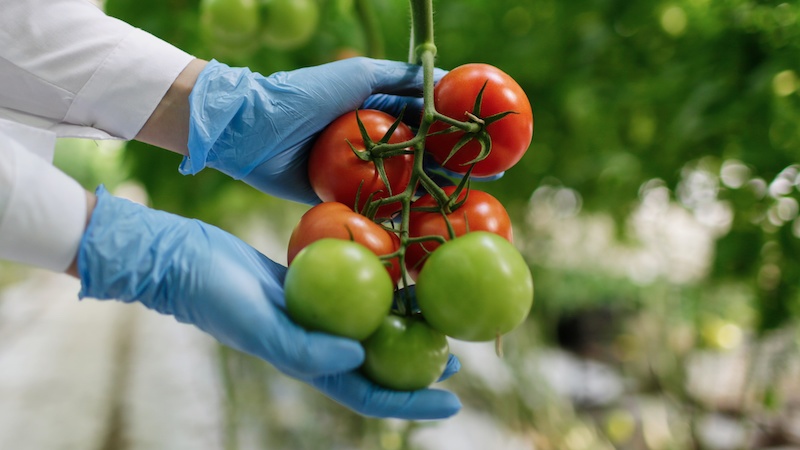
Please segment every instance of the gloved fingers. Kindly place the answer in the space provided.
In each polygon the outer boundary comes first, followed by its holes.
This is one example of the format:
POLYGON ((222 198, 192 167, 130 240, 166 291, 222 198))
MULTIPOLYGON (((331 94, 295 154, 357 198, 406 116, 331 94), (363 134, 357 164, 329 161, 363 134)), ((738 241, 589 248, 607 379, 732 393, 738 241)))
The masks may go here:
POLYGON ((280 370, 288 375, 297 378, 306 379, 342 373, 354 370, 362 364, 364 359, 364 350, 360 343, 354 340, 319 332, 309 332, 293 322, 283 311, 273 305, 275 315, 271 323, 265 323, 261 326, 271 328, 260 338, 265 354, 256 355, 270 362, 280 370))
POLYGON ((461 368, 461 364, 458 358, 454 354, 450 354, 448 361, 443 373, 437 381, 438 382, 444 381, 452 376, 458 372, 461 368))
POLYGON ((408 300, 410 303, 410 307, 413 312, 419 312, 419 307, 417 303, 416 296, 416 285, 410 285, 395 291, 393 297, 393 304, 392 309, 398 309, 400 301, 404 303, 408 300))
POLYGON ((218 248, 225 247, 232 251, 214 253, 214 264, 198 276, 200 291, 191 296, 191 306, 183 317, 227 345, 266 360, 285 373, 296 378, 307 378, 345 372, 355 369, 363 363, 364 351, 359 342, 349 339, 305 330, 290 319, 283 308, 285 301, 282 285, 286 270, 284 266, 273 261, 232 235, 213 227, 205 227, 205 233, 209 240, 216 243, 218 248))
POLYGON ((361 106, 361 109, 374 109, 382 111, 395 117, 399 117, 402 113, 403 122, 414 128, 419 126, 423 109, 423 101, 421 97, 405 96, 399 96, 388 94, 374 94, 367 98, 361 106))
MULTIPOLYGON (((423 109, 422 88, 422 72, 419 66, 380 60, 373 60, 378 67, 386 70, 385 74, 380 71, 377 77, 378 83, 373 89, 373 94, 363 103, 362 108, 377 109, 397 117, 403 111, 403 121, 412 127, 419 126, 423 109), (413 73, 413 78, 400 78, 404 81, 399 84, 400 90, 392 89, 396 80, 393 76, 395 69, 392 67, 396 64, 400 64, 407 70, 413 73), (414 81, 408 84, 408 80, 414 81)), ((438 82, 447 72, 438 68, 434 68, 434 83, 438 82)))
MULTIPOLYGON (((458 181, 464 177, 464 174, 453 171, 443 167, 428 153, 426 153, 423 163, 424 170, 432 177, 437 177, 434 181, 446 183, 442 185, 455 185, 458 181)), ((482 177, 471 176, 471 181, 482 182, 489 182, 498 180, 504 176, 504 172, 494 175, 482 177)))
MULTIPOLYGON (((386 94, 421 97, 423 89, 423 70, 421 66, 397 61, 374 59, 363 57, 356 57, 325 64, 321 66, 299 69, 289 72, 276 73, 270 76, 279 86, 304 86, 308 88, 314 85, 325 86, 329 88, 335 87, 334 91, 324 92, 328 96, 335 94, 347 98, 360 97, 358 102, 362 102, 367 96, 374 94, 386 94)), ((434 82, 440 80, 447 72, 441 69, 434 69, 434 82)))
POLYGON ((356 372, 350 372, 341 374, 315 378, 309 383, 332 399, 349 408, 365 416, 384 418, 396 418, 408 420, 430 420, 447 418, 456 414, 461 408, 461 403, 456 395, 448 391, 433 389, 425 389, 409 392, 394 391, 382 388, 369 381, 362 375, 356 372))
MULTIPOLYGON (((428 169, 432 172, 438 172, 439 176, 457 180, 463 178, 464 174, 458 173, 442 167, 428 169)), ((471 180, 477 182, 490 182, 498 180, 504 176, 504 171, 494 175, 481 177, 471 176, 471 180)))
POLYGON ((242 180, 246 183, 264 193, 288 200, 309 205, 316 205, 322 201, 313 190, 308 179, 308 170, 307 166, 308 152, 300 152, 292 148, 274 156, 255 168, 242 180))
MULTIPOLYGON (((422 92, 423 80, 423 66, 395 61, 370 59, 364 58, 367 61, 358 61, 357 63, 367 64, 365 68, 373 75, 372 93, 382 93, 400 95, 409 95, 420 96, 422 92)), ((447 71, 434 67, 434 83, 438 82, 447 72, 447 71)))

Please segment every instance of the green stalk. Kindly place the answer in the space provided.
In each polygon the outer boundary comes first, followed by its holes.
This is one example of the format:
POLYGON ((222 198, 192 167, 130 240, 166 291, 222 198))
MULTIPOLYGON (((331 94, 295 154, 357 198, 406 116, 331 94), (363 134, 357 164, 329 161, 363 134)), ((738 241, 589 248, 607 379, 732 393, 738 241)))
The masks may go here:
MULTIPOLYGON (((466 121, 460 121, 458 120, 437 112, 434 112, 434 119, 448 124, 456 127, 462 130, 467 133, 475 133, 481 130, 481 126, 479 123, 466 121)), ((471 112, 466 114, 471 115, 471 112)))
POLYGON ((409 63, 416 64, 420 64, 418 47, 429 45, 433 48, 435 54, 434 37, 433 7, 432 0, 410 0, 411 18, 411 38, 409 48, 409 63))
POLYGON ((377 14, 374 8, 373 0, 356 0, 355 4, 358 15, 364 29, 367 38, 366 41, 367 47, 366 52, 369 57, 381 59, 385 57, 385 52, 384 37, 380 30, 380 26, 377 14))
MULTIPOLYGON (((418 184, 422 184, 426 191, 435 197, 443 211, 448 209, 449 199, 445 192, 424 171, 423 163, 425 140, 431 125, 437 118, 433 100, 435 58, 437 50, 434 41, 433 2, 429 0, 410 0, 411 24, 409 55, 409 63, 422 65, 423 73, 423 116, 416 136, 408 142, 393 144, 382 143, 375 146, 373 155, 379 157, 386 156, 409 147, 413 147, 414 164, 410 183, 404 191, 389 198, 378 200, 377 206, 386 202, 400 201, 401 205, 401 220, 399 231, 401 246, 397 253, 401 269, 403 287, 407 287, 407 272, 405 266, 405 253, 409 244, 430 239, 439 241, 444 239, 430 237, 410 239, 409 234, 409 220, 412 200, 418 184)), ((401 314, 409 315, 413 313, 410 295, 405 294, 399 307, 401 314)), ((459 124, 469 128, 470 124, 459 124)), ((359 4, 371 1, 361 0, 359 4)))

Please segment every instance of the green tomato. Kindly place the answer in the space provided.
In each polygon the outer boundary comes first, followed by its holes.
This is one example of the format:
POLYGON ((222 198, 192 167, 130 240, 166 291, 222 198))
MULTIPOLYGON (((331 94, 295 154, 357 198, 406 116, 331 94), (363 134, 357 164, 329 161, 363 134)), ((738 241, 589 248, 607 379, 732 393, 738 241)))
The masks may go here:
POLYGON ((431 326, 453 338, 468 341, 490 341, 514 329, 524 321, 530 310, 533 300, 533 281, 528 265, 515 247, 505 239, 493 233, 476 231, 447 242, 431 253, 417 280, 416 289, 417 302, 422 313, 431 326))
POLYGON ((260 0, 261 6, 261 18, 262 24, 261 39, 263 44, 278 50, 289 50, 297 48, 307 43, 316 31, 320 16, 319 7, 316 0, 260 0))
POLYGON ((259 6, 256 0, 200 0, 200 31, 205 40, 213 44, 228 46, 251 46, 255 40, 260 27, 259 6))
POLYGON ((338 239, 326 238, 310 244, 297 254, 287 272, 284 283, 287 312, 294 321, 309 330, 321 331, 361 341, 373 333, 379 326, 391 309, 394 285, 385 267, 374 253, 364 246, 355 242, 338 239))
POLYGON ((385 317, 378 330, 362 343, 365 351, 365 360, 361 370, 366 376, 377 384, 390 389, 401 391, 411 391, 424 388, 437 381, 445 369, 449 356, 449 346, 445 335, 429 326, 421 317, 401 317, 394 314, 385 317))

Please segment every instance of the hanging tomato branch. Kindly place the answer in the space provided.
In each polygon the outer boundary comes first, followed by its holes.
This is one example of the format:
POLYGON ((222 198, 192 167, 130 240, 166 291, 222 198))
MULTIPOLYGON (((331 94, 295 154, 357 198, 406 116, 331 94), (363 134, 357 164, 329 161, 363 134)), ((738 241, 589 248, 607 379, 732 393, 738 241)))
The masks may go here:
MULTIPOLYGON (((286 299, 289 312, 302 326, 342 335, 342 323, 354 321, 373 325, 362 341, 367 355, 362 371, 380 385, 397 390, 414 390, 428 386, 440 377, 449 357, 447 337, 470 341, 497 341, 500 354, 500 337, 520 325, 529 313, 533 299, 533 280, 527 264, 513 245, 510 220, 504 207, 488 193, 470 188, 472 177, 496 178, 519 161, 531 142, 534 118, 527 97, 512 77, 487 64, 469 64, 453 69, 436 82, 434 75, 437 50, 434 40, 432 0, 411 0, 410 63, 420 64, 423 72, 423 109, 419 125, 414 132, 401 119, 379 111, 361 110, 346 114, 329 125, 316 142, 309 159, 309 173, 313 189, 325 203, 311 209, 294 230, 288 251, 293 257, 286 279, 286 299), (363 248, 370 247, 375 262, 383 260, 383 271, 366 270, 363 248), (325 227, 318 227, 319 210, 334 202, 347 206, 324 217, 325 227), (354 215, 379 227, 354 226, 354 215), (362 273, 370 281, 365 284, 352 281, 353 273, 362 273), (335 245, 323 244, 331 239, 351 241, 335 245), (386 243, 375 248, 374 240, 386 243), (319 272, 327 273, 321 282, 319 272)), ((364 9, 365 17, 375 13, 364 9)))

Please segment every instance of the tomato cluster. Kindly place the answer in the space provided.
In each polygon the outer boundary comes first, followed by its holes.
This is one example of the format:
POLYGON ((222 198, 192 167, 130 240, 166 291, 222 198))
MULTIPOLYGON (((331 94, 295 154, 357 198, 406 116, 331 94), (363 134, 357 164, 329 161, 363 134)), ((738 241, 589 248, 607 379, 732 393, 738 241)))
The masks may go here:
POLYGON ((316 0, 200 0, 200 28, 203 35, 210 45, 223 53, 227 50, 251 50, 262 44, 276 50, 288 50, 298 48, 309 42, 317 28, 320 16, 319 6, 316 0))
POLYGON ((309 209, 294 228, 288 247, 289 268, 285 282, 287 312, 303 327, 361 340, 366 355, 362 373, 380 385, 397 390, 416 390, 430 385, 442 375, 449 357, 448 338, 470 341, 492 341, 511 331, 525 321, 533 302, 533 282, 529 267, 513 243, 512 223, 503 205, 490 194, 470 187, 471 175, 496 175, 512 167, 526 151, 532 137, 533 117, 527 97, 514 80, 498 69, 484 64, 470 64, 454 69, 442 78, 434 90, 435 119, 415 132, 397 118, 376 110, 356 110, 335 120, 317 137, 309 157, 309 177, 312 187, 323 202, 309 209), (436 184, 419 162, 427 152, 442 166, 462 175, 450 183, 436 184), (416 289, 404 289, 415 281, 416 289))

